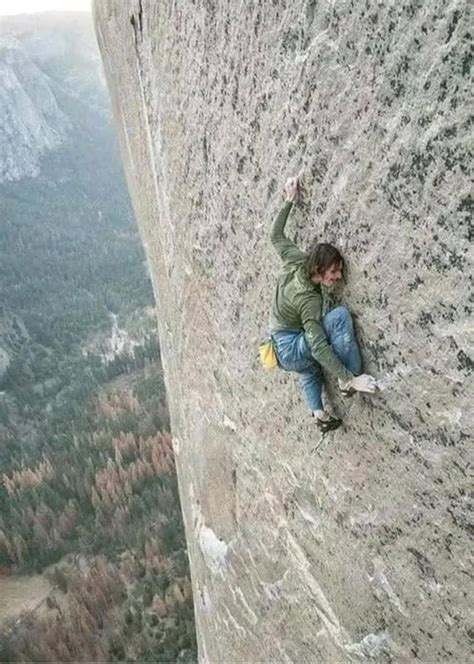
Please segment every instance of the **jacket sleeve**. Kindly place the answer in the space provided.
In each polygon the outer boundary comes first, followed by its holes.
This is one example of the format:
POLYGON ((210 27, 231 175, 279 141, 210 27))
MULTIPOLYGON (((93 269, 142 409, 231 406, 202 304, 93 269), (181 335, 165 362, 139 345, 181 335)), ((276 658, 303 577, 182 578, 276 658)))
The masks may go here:
POLYGON ((321 303, 318 297, 305 297, 300 308, 300 313, 305 334, 311 350, 314 359, 326 369, 330 373, 344 381, 348 381, 354 378, 352 374, 342 363, 334 353, 329 344, 320 318, 321 303))
POLYGON ((271 233, 271 241, 281 259, 286 263, 289 262, 301 261, 302 259, 306 258, 307 254, 299 249, 294 243, 285 236, 284 230, 293 202, 287 201, 276 217, 273 223, 271 233))

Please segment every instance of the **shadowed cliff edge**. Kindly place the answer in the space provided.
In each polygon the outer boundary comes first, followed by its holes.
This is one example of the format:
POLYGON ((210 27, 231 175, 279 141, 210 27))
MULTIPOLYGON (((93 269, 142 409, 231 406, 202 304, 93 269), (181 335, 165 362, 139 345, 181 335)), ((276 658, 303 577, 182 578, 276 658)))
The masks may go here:
POLYGON ((114 109, 129 186, 152 277, 159 311, 160 340, 191 566, 200 656, 202 662, 467 661, 473 630, 469 623, 469 534, 467 460, 469 422, 468 225, 471 202, 467 172, 469 43, 466 2, 368 3, 340 2, 216 3, 204 0, 156 3, 149 0, 96 0, 94 9, 97 34, 114 109), (341 298, 355 315, 366 367, 384 387, 375 398, 333 399, 345 425, 321 443, 293 375, 264 373, 256 364, 256 347, 265 333, 274 275, 279 264, 267 238, 285 178, 303 169, 308 197, 293 213, 287 229, 304 248, 316 235, 339 246, 348 263, 348 281, 341 298))

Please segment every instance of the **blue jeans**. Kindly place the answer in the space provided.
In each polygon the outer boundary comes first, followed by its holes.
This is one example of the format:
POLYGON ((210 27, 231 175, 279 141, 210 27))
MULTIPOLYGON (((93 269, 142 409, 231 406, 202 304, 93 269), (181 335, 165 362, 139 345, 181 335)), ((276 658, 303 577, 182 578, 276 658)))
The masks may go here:
MULTIPOLYGON (((322 374, 321 367, 312 355, 303 330, 286 330, 271 334, 276 346, 276 350, 280 367, 287 371, 293 371, 298 373, 306 402, 312 411, 317 410, 323 410, 321 395, 322 391, 322 374)), ((349 370, 355 375, 360 375, 362 368, 361 356, 355 336, 351 314, 346 307, 338 306, 327 313, 321 321, 329 343, 334 353, 349 370)))

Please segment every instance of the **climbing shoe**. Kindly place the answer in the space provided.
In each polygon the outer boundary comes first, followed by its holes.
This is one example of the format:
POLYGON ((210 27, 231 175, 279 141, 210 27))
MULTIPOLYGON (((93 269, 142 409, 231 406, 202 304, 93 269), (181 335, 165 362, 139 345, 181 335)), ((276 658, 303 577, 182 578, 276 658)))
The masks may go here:
POLYGON ((316 423, 320 431, 324 434, 328 432, 336 429, 340 427, 342 423, 342 420, 331 416, 327 416, 323 419, 316 417, 316 423))
POLYGON ((340 379, 338 379, 338 384, 340 392, 340 394, 344 397, 352 397, 355 393, 356 391, 352 385, 352 380, 346 381, 344 381, 340 379))
POLYGON ((356 392, 356 390, 352 388, 347 388, 349 389, 340 389, 340 393, 343 397, 348 398, 352 397, 356 392))

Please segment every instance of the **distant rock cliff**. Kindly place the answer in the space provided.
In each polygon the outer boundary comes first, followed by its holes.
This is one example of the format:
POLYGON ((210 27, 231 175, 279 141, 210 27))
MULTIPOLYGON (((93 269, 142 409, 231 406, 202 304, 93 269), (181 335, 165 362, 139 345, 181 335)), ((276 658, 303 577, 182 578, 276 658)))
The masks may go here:
POLYGON ((75 14, 69 15, 52 13, 30 18, 23 16, 19 17, 3 18, 0 27, 0 115, 2 119, 0 126, 0 183, 38 176, 42 156, 64 144, 68 136, 75 129, 75 116, 74 101, 79 99, 90 106, 99 103, 103 111, 105 98, 100 92, 103 88, 101 67, 90 28, 87 14, 75 14))
MULTIPOLYGON (((0 441, 5 433, 8 412, 16 425, 21 419, 15 406, 15 388, 27 384, 35 384, 35 394, 40 396, 47 381, 57 382, 56 391, 61 389, 57 374, 65 368, 63 339, 73 355, 85 339, 90 321, 94 320, 94 335, 106 335, 111 322, 109 308, 118 313, 124 292, 143 293, 131 274, 142 274, 142 252, 135 229, 119 157, 111 110, 91 16, 84 12, 47 12, 39 15, 1 16, 0 25, 0 391, 5 391, 0 410, 0 441), (114 280, 115 296, 109 286, 110 280, 114 280)), ((29 399, 20 394, 22 404, 29 399)), ((135 300, 134 312, 140 307, 135 300)))
POLYGON ((469 42, 466 2, 369 3, 312 1, 247 3, 189 0, 177 3, 96 0, 95 19, 133 200, 154 281, 175 448, 191 563, 201 661, 208 662, 467 661, 472 630, 468 623, 469 543, 468 463, 469 399, 468 223, 471 206, 467 169, 469 42), (271 219, 281 202, 281 183, 304 168, 308 196, 292 217, 287 230, 304 246, 316 235, 338 244, 348 261, 348 282, 342 296, 356 316, 366 366, 384 388, 375 398, 332 399, 346 426, 320 443, 293 376, 259 370, 255 360, 257 343, 264 334, 277 260, 267 240, 271 219))
POLYGON ((29 341, 29 335, 22 320, 17 316, 3 306, 0 306, 0 386, 6 375, 7 369, 9 368, 12 358, 21 346, 29 341))

